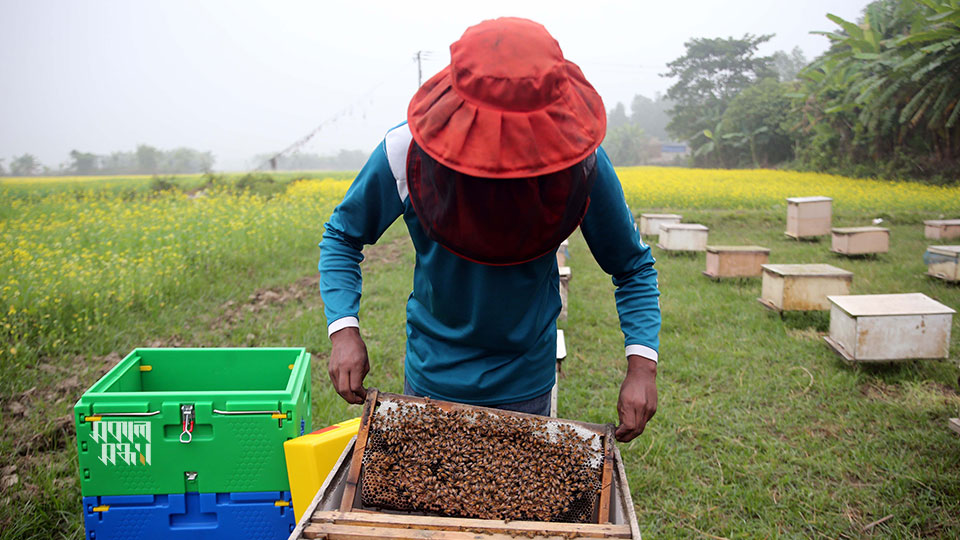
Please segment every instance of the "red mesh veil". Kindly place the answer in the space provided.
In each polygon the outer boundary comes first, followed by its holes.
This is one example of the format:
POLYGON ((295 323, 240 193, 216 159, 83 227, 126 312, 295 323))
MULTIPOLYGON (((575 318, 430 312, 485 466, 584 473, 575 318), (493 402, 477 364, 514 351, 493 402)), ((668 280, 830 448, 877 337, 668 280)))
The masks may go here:
POLYGON ((529 261, 554 251, 580 224, 589 204, 589 194, 596 177, 596 156, 593 152, 584 160, 560 171, 527 178, 496 179, 472 176, 458 172, 441 164, 425 152, 414 141, 408 154, 407 174, 410 197, 419 220, 429 237, 460 257, 486 265, 512 265, 529 261))

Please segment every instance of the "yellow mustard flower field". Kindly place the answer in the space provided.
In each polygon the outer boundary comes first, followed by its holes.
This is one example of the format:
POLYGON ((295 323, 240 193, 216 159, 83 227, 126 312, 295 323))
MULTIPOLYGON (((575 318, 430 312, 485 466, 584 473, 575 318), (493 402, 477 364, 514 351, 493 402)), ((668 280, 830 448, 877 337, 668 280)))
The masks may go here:
POLYGON ((0 262, 0 326, 1 358, 23 352, 46 354, 79 347, 84 338, 105 325, 123 325, 123 313, 132 310, 160 311, 170 302, 203 293, 203 283, 219 273, 244 271, 268 257, 276 257, 319 243, 323 219, 345 192, 350 182, 333 180, 294 181, 279 195, 270 197, 229 189, 215 189, 189 195, 180 191, 144 192, 136 194, 106 190, 58 191, 37 196, 5 197, 0 206, 0 248, 6 255, 0 262))
POLYGON ((781 207, 785 209, 787 197, 817 196, 832 196, 834 209, 838 211, 859 211, 879 214, 914 216, 931 213, 957 213, 960 209, 960 186, 942 187, 916 183, 850 178, 834 175, 793 171, 694 169, 667 167, 629 167, 617 169, 628 201, 635 208, 649 207, 660 208, 771 209, 781 207))
MULTIPOLYGON (((0 205, 0 250, 7 255, 0 261, 0 358, 25 352, 47 354, 78 348, 85 337, 105 324, 122 324, 123 314, 130 310, 161 311, 167 303, 203 293, 202 282, 217 273, 242 271, 267 258, 276 258, 319 241, 322 223, 349 187, 350 180, 329 178, 289 180, 297 175, 286 173, 278 177, 288 182, 278 195, 263 195, 222 186, 191 193, 177 190, 151 191, 144 188, 150 177, 41 177, 0 179, 0 189, 5 195, 0 205), (125 184, 139 187, 139 191, 119 189, 125 184)), ((822 174, 764 170, 712 170, 650 167, 632 167, 618 170, 626 196, 634 211, 658 208, 685 209, 701 208, 769 210, 779 215, 788 196, 824 195, 833 197, 835 212, 850 211, 910 220, 960 215, 960 188, 846 178, 822 174)), ((199 175, 171 178, 187 185, 200 185, 199 175)))

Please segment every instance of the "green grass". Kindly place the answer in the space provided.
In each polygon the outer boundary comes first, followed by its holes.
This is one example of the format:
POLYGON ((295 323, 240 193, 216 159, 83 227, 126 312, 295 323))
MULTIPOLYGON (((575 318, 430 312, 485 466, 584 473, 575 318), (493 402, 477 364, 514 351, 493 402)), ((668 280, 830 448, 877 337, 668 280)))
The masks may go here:
MULTIPOLYGON (((642 534, 647 538, 960 538, 960 438, 946 428, 947 418, 960 414, 957 369, 960 317, 954 319, 950 361, 918 361, 874 367, 846 366, 821 340, 829 322, 826 314, 788 314, 783 318, 759 305, 759 279, 714 282, 703 277, 704 255, 669 255, 654 247, 662 294, 663 319, 658 411, 643 436, 621 447, 642 534), (893 516, 865 531, 867 524, 893 516)), ((325 371, 330 348, 315 277, 317 247, 324 215, 305 216, 274 249, 269 243, 212 271, 191 273, 190 295, 170 297, 164 310, 132 308, 84 337, 85 346, 22 357, 0 356, 4 421, 0 430, 0 477, 18 479, 0 494, 0 538, 83 537, 74 432, 69 413, 78 396, 125 353, 138 346, 304 346, 313 353, 314 416, 317 427, 359 415, 359 407, 347 405, 333 392, 325 371)), ((950 306, 960 308, 960 288, 924 277, 922 256, 928 243, 920 225, 892 223, 892 252, 874 258, 846 259, 829 253, 829 241, 798 242, 785 239, 782 209, 739 211, 699 209, 669 209, 711 227, 711 244, 757 244, 771 248, 771 263, 826 262, 855 272, 852 293, 922 292, 950 306)), ((570 245, 572 274, 569 317, 564 326, 568 353, 560 383, 559 415, 592 422, 615 422, 617 391, 626 366, 610 280, 597 266, 580 234, 575 232, 570 245)), ((361 321, 373 368, 366 383, 394 393, 402 390, 405 302, 412 283, 414 252, 403 225, 397 222, 367 254, 361 321)), ((875 215, 845 213, 835 216, 834 226, 863 225, 875 215)))
MULTIPOLYGON (((641 528, 648 537, 863 537, 958 537, 960 531, 960 439, 946 428, 947 418, 960 412, 956 367, 952 361, 919 361, 868 368, 846 366, 821 340, 829 322, 827 313, 778 315, 759 306, 760 280, 711 281, 702 276, 704 256, 668 254, 656 248, 663 308, 659 409, 644 435, 622 449, 641 528), (864 533, 863 527, 888 515, 894 516, 864 533)), ((927 244, 920 226, 892 226, 892 252, 875 258, 849 259, 829 254, 829 238, 821 242, 796 242, 783 237, 783 222, 766 216, 743 220, 713 219, 726 212, 687 211, 685 221, 709 224, 712 244, 757 244, 771 248, 771 263, 829 263, 855 272, 851 293, 922 292, 951 306, 960 306, 960 289, 923 277, 922 255, 927 244)), ((589 421, 613 421, 618 381, 623 369, 616 315, 609 307, 609 280, 595 265, 578 235, 571 245, 573 277, 566 335, 569 358, 561 384, 560 415, 581 414, 589 421)), ((958 321, 954 320, 951 358, 957 358, 958 321)), ((865 219, 853 220, 836 226, 863 224, 865 219)))

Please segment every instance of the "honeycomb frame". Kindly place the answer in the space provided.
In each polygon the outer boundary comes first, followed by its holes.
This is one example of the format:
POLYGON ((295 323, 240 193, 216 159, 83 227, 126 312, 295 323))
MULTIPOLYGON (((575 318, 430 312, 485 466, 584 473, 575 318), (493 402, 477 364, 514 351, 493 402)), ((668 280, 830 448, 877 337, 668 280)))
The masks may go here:
POLYGON ((545 521, 564 523, 609 523, 613 453, 613 425, 600 425, 381 392, 369 389, 340 511, 373 510, 384 512, 486 519, 545 521), (547 470, 538 470, 552 466, 555 458, 560 465, 547 470), (474 442, 471 438, 479 435, 482 439, 474 442))

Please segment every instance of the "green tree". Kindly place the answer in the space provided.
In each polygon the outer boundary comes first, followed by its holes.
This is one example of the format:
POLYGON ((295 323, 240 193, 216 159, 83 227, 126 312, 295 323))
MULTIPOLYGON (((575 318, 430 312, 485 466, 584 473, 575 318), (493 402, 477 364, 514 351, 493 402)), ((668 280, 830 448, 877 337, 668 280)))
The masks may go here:
POLYGON ((670 118, 669 111, 674 104, 659 93, 652 99, 639 94, 634 97, 631 103, 630 121, 641 128, 649 136, 663 141, 669 139, 666 128, 670 118))
POLYGON ((684 55, 667 64, 668 70, 663 76, 678 78, 668 90, 667 97, 675 103, 671 111, 671 119, 667 126, 667 131, 678 139, 688 142, 699 165, 711 165, 722 164, 713 153, 697 152, 699 148, 710 142, 704 131, 715 129, 730 101, 743 90, 758 80, 773 74, 770 57, 757 57, 756 52, 759 45, 769 40, 773 35, 756 36, 747 33, 743 38, 695 38, 685 43, 686 51, 684 55))
POLYGON ((158 166, 161 159, 161 154, 159 150, 149 145, 141 144, 136 147, 136 159, 138 171, 143 174, 152 174, 158 172, 158 166))
POLYGON ((101 156, 101 167, 103 173, 112 174, 127 174, 137 172, 137 167, 136 156, 134 152, 115 151, 107 155, 101 156))
POLYGON ((627 123, 613 129, 608 129, 603 144, 605 150, 613 163, 618 166, 631 166, 644 164, 652 157, 650 140, 638 125, 631 123, 627 123))
POLYGON ((793 126, 796 122, 792 114, 792 103, 790 94, 793 89, 791 83, 781 83, 773 78, 767 78, 745 89, 732 100, 723 115, 720 127, 720 136, 740 141, 745 153, 737 158, 737 165, 751 165, 755 167, 767 167, 793 159, 794 133, 793 126))
MULTIPOLYGON (((277 170, 359 170, 364 164, 368 156, 367 152, 359 150, 351 150, 341 149, 336 155, 326 156, 316 154, 296 152, 280 156, 277 160, 277 170)), ((266 162, 276 154, 273 153, 255 155, 251 163, 260 164, 266 162)), ((210 156, 211 162, 214 157, 210 156)))
POLYGON ((31 176, 35 175, 41 170, 42 166, 39 162, 36 157, 28 153, 23 153, 25 154, 13 158, 10 165, 10 173, 14 176, 31 176))
POLYGON ((162 162, 159 167, 159 172, 173 173, 209 172, 212 168, 214 162, 214 158, 210 152, 200 152, 191 148, 181 147, 173 150, 161 152, 162 162))
POLYGON ((960 0, 893 1, 881 0, 867 5, 861 20, 855 23, 830 14, 826 16, 840 28, 832 32, 821 32, 831 40, 831 48, 800 73, 805 85, 798 98, 808 139, 801 153, 803 160, 810 165, 822 167, 854 166, 877 173, 928 175, 933 171, 960 170, 960 86, 956 82, 960 73, 960 0))
POLYGON ((781 82, 787 82, 797 80, 797 75, 808 63, 808 61, 799 47, 794 47, 790 53, 779 51, 775 52, 771 57, 771 64, 781 82))
POLYGON ((99 172, 98 162, 99 158, 94 154, 81 152, 77 150, 72 150, 70 153, 71 162, 70 169, 73 173, 80 175, 90 175, 99 172))
POLYGON ((608 130, 615 129, 627 124, 631 121, 627 116, 624 104, 618 101, 614 108, 608 113, 607 128, 608 130))

